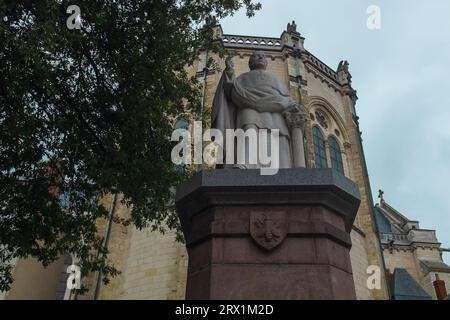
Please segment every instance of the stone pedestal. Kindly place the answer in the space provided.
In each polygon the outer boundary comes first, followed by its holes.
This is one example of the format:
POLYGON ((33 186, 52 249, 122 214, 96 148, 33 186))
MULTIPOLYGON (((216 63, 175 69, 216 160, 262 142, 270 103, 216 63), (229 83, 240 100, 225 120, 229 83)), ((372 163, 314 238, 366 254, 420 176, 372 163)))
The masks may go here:
POLYGON ((356 299, 349 253, 351 245, 350 233, 360 201, 357 185, 345 177, 328 169, 283 169, 275 176, 261 176, 259 170, 245 170, 232 169, 203 171, 178 188, 176 204, 185 236, 189 259, 186 299, 356 299))

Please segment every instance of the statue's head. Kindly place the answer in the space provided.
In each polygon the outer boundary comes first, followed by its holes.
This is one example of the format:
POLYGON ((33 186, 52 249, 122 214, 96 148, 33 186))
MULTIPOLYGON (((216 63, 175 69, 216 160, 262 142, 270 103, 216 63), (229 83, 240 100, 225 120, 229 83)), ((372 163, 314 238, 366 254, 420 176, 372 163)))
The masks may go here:
POLYGON ((260 51, 258 51, 253 53, 249 60, 249 66, 250 70, 266 70, 268 63, 264 53, 260 51))

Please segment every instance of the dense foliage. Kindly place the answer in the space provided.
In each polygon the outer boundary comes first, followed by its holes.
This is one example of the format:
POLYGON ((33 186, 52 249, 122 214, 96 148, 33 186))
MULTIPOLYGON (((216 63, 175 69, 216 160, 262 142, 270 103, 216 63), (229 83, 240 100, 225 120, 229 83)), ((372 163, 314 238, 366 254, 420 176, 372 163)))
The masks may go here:
POLYGON ((194 106, 198 105, 199 90, 196 80, 188 77, 184 68, 195 59, 197 49, 211 41, 213 21, 231 15, 242 7, 250 17, 261 6, 249 0, 228 0, 224 1, 202 0, 82 0, 70 1, 42 0, 17 1, 0 0, 0 290, 7 290, 12 280, 10 261, 15 258, 35 257, 46 266, 64 253, 77 254, 84 273, 101 270, 106 278, 118 272, 108 261, 101 234, 97 230, 98 220, 108 218, 108 206, 99 201, 107 194, 122 194, 124 203, 133 208, 129 221, 116 219, 115 223, 133 223, 139 228, 151 226, 157 228, 165 225, 176 228, 177 220, 170 208, 172 193, 170 189, 184 178, 183 172, 176 169, 170 160, 172 121, 181 112, 186 101, 194 106), (65 23, 71 14, 65 11, 72 4, 79 6, 81 13, 81 29, 69 29, 65 23))

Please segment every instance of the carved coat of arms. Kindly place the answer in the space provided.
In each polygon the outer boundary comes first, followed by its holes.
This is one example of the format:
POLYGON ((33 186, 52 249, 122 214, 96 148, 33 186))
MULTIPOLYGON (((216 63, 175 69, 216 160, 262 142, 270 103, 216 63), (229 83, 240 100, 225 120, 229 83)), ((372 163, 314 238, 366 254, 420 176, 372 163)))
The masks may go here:
POLYGON ((286 237, 287 233, 287 221, 285 212, 251 212, 250 217, 250 232, 251 236, 255 242, 263 248, 267 250, 271 250, 281 244, 286 237))

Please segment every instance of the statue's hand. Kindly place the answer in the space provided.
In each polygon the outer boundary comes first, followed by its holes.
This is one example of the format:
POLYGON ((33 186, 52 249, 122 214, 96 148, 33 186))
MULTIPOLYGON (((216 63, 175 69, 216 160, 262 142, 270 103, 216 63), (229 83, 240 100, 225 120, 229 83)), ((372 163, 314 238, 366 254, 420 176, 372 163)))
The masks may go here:
POLYGON ((230 72, 234 71, 234 64, 231 56, 228 56, 225 61, 225 65, 226 65, 225 71, 230 72))

